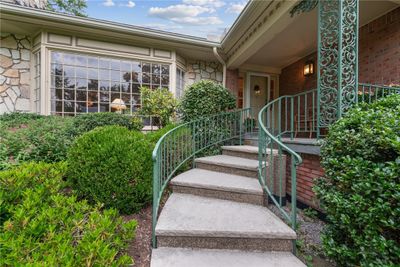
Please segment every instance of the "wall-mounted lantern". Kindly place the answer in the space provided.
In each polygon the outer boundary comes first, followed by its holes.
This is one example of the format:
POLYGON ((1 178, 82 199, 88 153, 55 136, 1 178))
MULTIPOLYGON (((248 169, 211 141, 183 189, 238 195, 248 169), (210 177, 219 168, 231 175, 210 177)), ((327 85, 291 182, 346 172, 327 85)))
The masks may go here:
POLYGON ((255 85, 254 88, 254 92, 257 96, 258 95, 261 93, 261 90, 259 85, 255 85))
POLYGON ((306 61, 304 66, 303 71, 304 76, 309 76, 313 74, 314 72, 314 65, 313 61, 306 61))

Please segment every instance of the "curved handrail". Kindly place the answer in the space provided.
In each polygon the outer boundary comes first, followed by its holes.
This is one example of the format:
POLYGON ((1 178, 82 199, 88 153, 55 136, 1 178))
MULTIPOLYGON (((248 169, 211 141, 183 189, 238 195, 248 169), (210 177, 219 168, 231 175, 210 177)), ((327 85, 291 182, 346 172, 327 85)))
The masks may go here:
POLYGON ((282 139, 285 134, 289 134, 292 139, 299 132, 309 132, 310 136, 316 131, 316 118, 317 114, 316 109, 317 90, 313 89, 299 94, 281 96, 265 105, 260 111, 258 115, 259 135, 259 181, 263 189, 282 214, 284 218, 290 222, 293 229, 296 227, 296 211, 297 207, 296 203, 297 199, 296 188, 296 169, 303 161, 300 155, 288 146, 283 143, 282 139), (291 210, 291 214, 284 209, 286 197, 286 165, 288 156, 290 156, 291 210), (312 108, 306 108, 307 104, 312 104, 312 108), (287 152, 284 155, 283 151, 287 152))
POLYGON ((244 109, 231 111, 200 118, 186 123, 181 124, 165 133, 158 141, 152 153, 153 165, 153 193, 152 230, 152 241, 153 247, 156 247, 155 229, 161 198, 169 182, 180 170, 183 166, 196 157, 201 152, 217 144, 223 143, 238 138, 241 145, 244 133, 253 131, 253 124, 248 125, 247 117, 251 117, 251 108, 244 109))

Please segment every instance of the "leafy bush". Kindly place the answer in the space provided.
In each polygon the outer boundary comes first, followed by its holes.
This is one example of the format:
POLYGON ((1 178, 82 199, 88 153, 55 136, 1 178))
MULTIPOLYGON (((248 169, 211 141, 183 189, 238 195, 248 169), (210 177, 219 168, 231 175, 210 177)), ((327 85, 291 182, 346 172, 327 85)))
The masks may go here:
POLYGON ((116 113, 106 112, 100 113, 88 113, 76 116, 73 121, 72 128, 75 135, 80 135, 93 129, 100 126, 117 125, 125 127, 130 130, 134 130, 139 131, 143 128, 143 124, 142 124, 140 119, 126 115, 116 113))
POLYGON ((160 126, 164 126, 168 124, 176 109, 177 103, 172 93, 167 89, 159 89, 153 90, 142 86, 141 91, 141 97, 142 105, 140 111, 141 115, 149 115, 158 116, 161 120, 160 126))
POLYGON ((400 207, 400 94, 379 100, 369 105, 363 104, 349 111, 346 116, 331 127, 322 150, 322 164, 325 170, 325 176, 318 181, 315 190, 328 216, 329 222, 322 238, 326 253, 341 265, 346 266, 398 266, 400 262, 400 207))
POLYGON ((160 129, 156 131, 150 132, 145 135, 147 140, 150 141, 148 142, 154 146, 155 146, 159 139, 165 134, 169 131, 176 127, 178 125, 174 124, 170 124, 166 126, 165 127, 160 129))
POLYGON ((0 266, 126 266, 132 262, 131 258, 124 253, 126 246, 126 241, 133 238, 136 225, 136 221, 125 222, 118 216, 118 212, 114 209, 101 211, 99 206, 92 207, 84 201, 80 201, 71 193, 67 194, 66 184, 63 180, 66 168, 64 163, 49 164, 41 163, 28 163, 13 169, 0 172, 0 254, 0 266))
POLYGON ((233 94, 229 90, 225 88, 221 85, 211 81, 206 80, 202 80, 188 87, 185 91, 181 101, 180 108, 182 115, 184 121, 190 121, 198 118, 204 116, 214 114, 231 109, 234 109, 236 105, 236 100, 233 94))
POLYGON ((122 213, 128 213, 137 211, 151 200, 152 171, 151 146, 145 139, 141 132, 133 132, 121 126, 108 126, 95 129, 79 137, 69 151, 68 156, 68 176, 73 186, 81 196, 86 198, 91 202, 99 202, 104 203, 106 207, 111 207, 119 209, 122 213))
POLYGON ((15 112, 11 113, 6 113, 1 115, 0 118, 0 125, 11 127, 19 126, 23 124, 25 124, 33 120, 41 119, 41 118, 45 117, 45 116, 34 113, 26 113, 15 112))
MULTIPOLYGON (((0 123, 0 170, 16 164, 22 161, 36 161, 53 162, 65 160, 68 148, 74 140, 73 136, 70 130, 71 128, 72 118, 65 118, 52 116, 36 118, 31 120, 24 120, 29 117, 18 117, 18 119, 13 121, 13 127, 6 125, 0 123), (23 123, 18 125, 17 120, 19 123, 23 121, 23 123)), ((4 115, 11 117, 13 115, 4 115)))

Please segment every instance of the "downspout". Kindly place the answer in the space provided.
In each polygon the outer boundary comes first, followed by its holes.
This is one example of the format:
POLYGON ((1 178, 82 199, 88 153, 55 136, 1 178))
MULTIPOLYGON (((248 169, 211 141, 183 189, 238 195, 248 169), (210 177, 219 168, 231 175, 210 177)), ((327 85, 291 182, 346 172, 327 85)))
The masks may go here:
POLYGON ((213 47, 213 52, 218 61, 222 64, 223 68, 223 77, 222 84, 225 88, 226 86, 226 63, 218 53, 217 48, 218 47, 213 47))

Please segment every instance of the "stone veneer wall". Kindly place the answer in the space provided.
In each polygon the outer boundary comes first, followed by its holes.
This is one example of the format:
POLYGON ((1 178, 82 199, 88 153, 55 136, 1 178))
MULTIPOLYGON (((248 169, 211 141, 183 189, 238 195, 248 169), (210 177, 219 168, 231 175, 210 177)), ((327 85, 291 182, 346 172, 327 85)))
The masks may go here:
POLYGON ((194 61, 189 61, 187 64, 186 75, 186 79, 185 83, 188 87, 189 86, 198 81, 203 80, 212 80, 222 84, 223 79, 223 76, 222 65, 216 62, 194 61))
POLYGON ((15 111, 25 112, 30 111, 30 74, 31 44, 29 37, 6 33, 1 33, 0 46, 0 114, 15 111))

